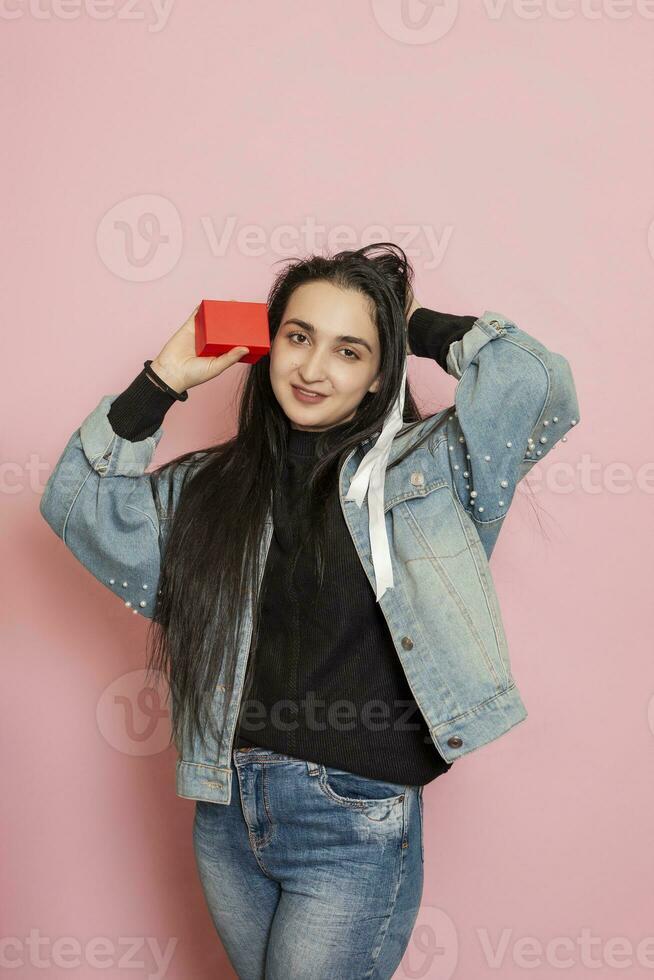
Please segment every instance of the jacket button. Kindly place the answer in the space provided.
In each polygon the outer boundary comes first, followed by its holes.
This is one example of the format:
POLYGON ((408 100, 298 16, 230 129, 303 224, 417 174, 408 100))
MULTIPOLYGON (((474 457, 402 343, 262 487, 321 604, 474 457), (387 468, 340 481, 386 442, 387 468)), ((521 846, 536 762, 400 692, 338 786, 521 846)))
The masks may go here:
POLYGON ((410 481, 414 486, 420 486, 424 485, 424 477, 423 473, 419 471, 411 472, 410 481))
POLYGON ((404 649, 408 650, 412 649, 414 645, 412 640, 409 636, 404 636, 401 641, 402 645, 404 649))
POLYGON ((451 736, 447 741, 448 746, 455 748, 461 747, 462 743, 461 737, 457 736, 451 736))

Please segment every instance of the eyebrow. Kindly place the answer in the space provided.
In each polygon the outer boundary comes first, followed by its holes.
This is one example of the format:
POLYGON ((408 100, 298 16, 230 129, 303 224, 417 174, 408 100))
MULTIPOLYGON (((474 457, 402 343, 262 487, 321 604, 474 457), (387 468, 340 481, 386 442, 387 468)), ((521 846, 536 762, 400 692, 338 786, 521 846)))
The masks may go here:
MULTIPOLYGON (((373 351, 369 343, 364 339, 359 337, 347 335, 342 335, 336 338, 336 341, 340 343, 342 342, 361 345, 367 349, 372 355, 373 351)), ((316 330, 315 326, 310 323, 299 318, 290 318, 281 325, 296 324, 307 330, 310 334, 315 335, 316 330)))

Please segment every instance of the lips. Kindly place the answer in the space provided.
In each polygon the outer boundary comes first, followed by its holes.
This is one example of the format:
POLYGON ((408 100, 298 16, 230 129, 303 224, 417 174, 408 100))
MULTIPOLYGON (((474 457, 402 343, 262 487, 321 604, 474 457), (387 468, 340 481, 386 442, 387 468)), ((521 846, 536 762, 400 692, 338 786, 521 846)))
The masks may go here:
POLYGON ((325 397, 327 396, 321 393, 308 390, 296 385, 292 385, 295 389, 309 396, 325 397))

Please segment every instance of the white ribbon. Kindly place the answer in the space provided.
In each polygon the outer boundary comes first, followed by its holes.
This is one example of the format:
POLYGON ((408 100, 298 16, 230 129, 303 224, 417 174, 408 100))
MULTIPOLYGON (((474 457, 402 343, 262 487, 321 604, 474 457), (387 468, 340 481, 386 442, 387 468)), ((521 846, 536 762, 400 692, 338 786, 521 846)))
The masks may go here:
POLYGON ((369 533, 376 588, 376 599, 379 600, 386 590, 394 587, 391 559, 384 514, 384 493, 385 473, 393 440, 402 427, 407 373, 407 359, 405 358, 402 379, 398 396, 386 417, 380 434, 372 449, 367 452, 353 477, 344 500, 355 500, 360 509, 368 491, 369 533))

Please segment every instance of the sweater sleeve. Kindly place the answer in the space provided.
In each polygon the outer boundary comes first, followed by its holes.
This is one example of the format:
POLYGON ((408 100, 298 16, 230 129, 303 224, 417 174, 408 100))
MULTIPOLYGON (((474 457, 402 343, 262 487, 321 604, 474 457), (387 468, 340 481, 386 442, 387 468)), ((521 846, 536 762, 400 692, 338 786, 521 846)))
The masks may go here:
POLYGON ((446 359, 450 344, 461 339, 473 325, 478 318, 474 316, 463 316, 433 311, 425 307, 418 307, 411 316, 408 325, 408 336, 410 349, 413 354, 422 357, 428 357, 436 360, 442 369, 447 371, 446 359))
POLYGON ((153 434, 161 425, 167 411, 177 399, 161 389, 150 379, 144 367, 126 389, 115 398, 111 405, 107 418, 114 432, 118 435, 131 441, 140 441, 153 434))

